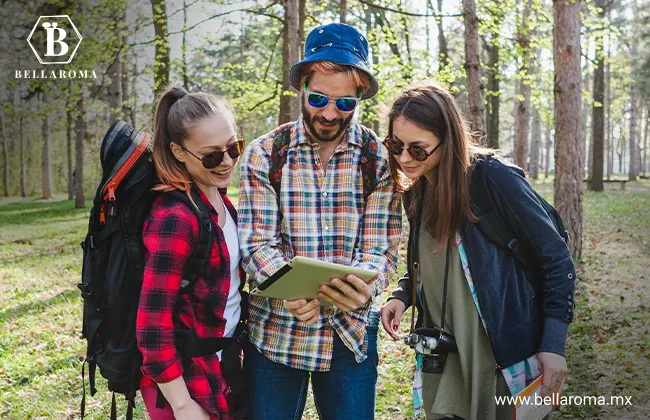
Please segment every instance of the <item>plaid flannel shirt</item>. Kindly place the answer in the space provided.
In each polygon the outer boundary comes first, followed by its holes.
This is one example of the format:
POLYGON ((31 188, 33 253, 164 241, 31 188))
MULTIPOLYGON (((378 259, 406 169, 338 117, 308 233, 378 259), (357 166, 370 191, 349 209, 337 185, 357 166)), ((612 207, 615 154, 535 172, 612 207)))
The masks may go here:
MULTIPOLYGON (((274 131, 253 141, 242 156, 239 199, 240 226, 239 230, 242 261, 249 278, 251 288, 259 285, 296 255, 377 271, 379 276, 375 283, 375 295, 381 294, 396 266, 401 224, 400 199, 390 175, 386 149, 379 143, 377 171, 378 184, 365 203, 360 165, 362 140, 360 127, 354 121, 348 129, 345 140, 338 145, 324 170, 318 153, 319 145, 308 141, 301 116, 292 126, 286 162, 283 168, 279 200, 268 178, 274 131)), ((353 312, 342 312, 332 308, 322 308, 318 321, 312 326, 307 326, 284 308, 282 300, 251 296, 249 310, 250 341, 270 360, 295 368, 310 371, 326 371, 330 369, 333 345, 333 334, 337 333, 359 362, 367 357, 366 328, 370 311, 378 309, 371 303, 353 312)))
MULTIPOLYGON (((191 329, 197 338, 208 338, 223 337, 226 323, 224 316, 230 285, 230 259, 224 235, 218 224, 218 215, 204 194, 199 193, 210 212, 215 225, 215 239, 205 277, 201 273, 192 289, 187 293, 180 294, 180 286, 186 263, 198 240, 198 220, 193 211, 181 202, 167 200, 164 195, 156 200, 143 228, 143 240, 145 247, 145 267, 136 325, 137 342, 143 358, 141 386, 151 386, 157 383, 166 383, 182 375, 191 397, 214 418, 231 419, 225 395, 229 392, 221 373, 220 361, 216 353, 208 356, 185 359, 177 352, 173 333, 177 329, 191 329)), ((220 195, 236 222, 236 211, 223 190, 220 195)))

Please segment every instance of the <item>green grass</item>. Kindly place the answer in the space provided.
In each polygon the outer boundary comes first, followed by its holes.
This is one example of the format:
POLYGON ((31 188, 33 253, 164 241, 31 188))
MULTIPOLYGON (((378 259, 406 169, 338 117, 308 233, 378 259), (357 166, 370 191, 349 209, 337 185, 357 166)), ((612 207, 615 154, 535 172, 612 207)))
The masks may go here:
MULTIPOLYGON (((81 255, 79 244, 85 233, 89 209, 74 210, 72 200, 0 199, 0 419, 38 418, 65 419, 78 418, 82 391, 80 371, 85 349, 85 341, 79 338, 81 323, 81 301, 76 285, 80 279, 81 255)), ((566 393, 574 395, 632 395, 636 407, 648 404, 650 369, 650 315, 645 305, 650 305, 648 278, 650 230, 650 182, 628 183, 627 191, 608 190, 601 193, 586 193, 584 205, 584 244, 576 296, 576 321, 571 325, 568 352, 570 373, 566 393)), ((380 334, 380 375, 377 390, 377 419, 397 419, 412 418, 411 387, 413 357, 403 344, 389 340, 383 330, 380 334)), ((636 418, 634 413, 648 414, 631 408, 561 407, 559 418, 636 418)), ((105 389, 103 380, 98 380, 100 392, 94 397, 88 396, 86 414, 89 419, 106 419, 109 413, 110 395, 105 389)), ((552 181, 544 180, 534 184, 548 199, 552 193, 552 181)), ((310 402, 304 418, 318 418, 310 402)), ((135 414, 146 419, 141 399, 135 414)), ((405 252, 401 250, 399 273, 403 272, 405 252)), ((408 319, 402 323, 401 335, 406 334, 408 319)), ((125 403, 120 398, 118 412, 124 413, 125 403)), ((233 202, 237 200, 237 190, 230 189, 233 202)))

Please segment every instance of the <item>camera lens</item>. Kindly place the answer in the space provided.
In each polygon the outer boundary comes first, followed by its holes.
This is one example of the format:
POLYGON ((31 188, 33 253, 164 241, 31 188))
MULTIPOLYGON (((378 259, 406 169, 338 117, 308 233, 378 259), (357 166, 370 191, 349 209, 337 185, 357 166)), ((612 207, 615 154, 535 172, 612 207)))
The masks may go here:
POLYGON ((431 337, 423 337, 422 340, 422 346, 425 348, 429 349, 433 349, 437 348, 438 342, 437 338, 431 337))

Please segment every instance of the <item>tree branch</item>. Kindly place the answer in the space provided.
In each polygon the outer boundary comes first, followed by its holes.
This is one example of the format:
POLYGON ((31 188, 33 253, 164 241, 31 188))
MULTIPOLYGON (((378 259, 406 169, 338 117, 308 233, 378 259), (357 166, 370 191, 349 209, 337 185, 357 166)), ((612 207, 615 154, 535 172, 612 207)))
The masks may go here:
POLYGON ((268 73, 273 60, 274 54, 278 43, 280 38, 282 37, 284 30, 280 30, 278 36, 277 36, 272 48, 270 58, 265 70, 263 81, 265 82, 267 79, 268 73))
POLYGON ((272 100, 276 97, 277 97, 278 91, 278 87, 281 83, 278 81, 276 81, 276 85, 274 90, 274 94, 268 98, 263 100, 252 107, 248 109, 248 111, 252 111, 261 105, 272 100))
POLYGON ((120 46, 114 58, 111 63, 107 66, 106 70, 103 72, 100 85, 95 88, 91 95, 90 99, 93 100, 95 99, 96 95, 100 92, 103 87, 105 82, 105 78, 107 74, 113 67, 113 66, 120 56, 122 50, 126 45, 128 45, 123 42, 120 46))
MULTIPOLYGON (((378 5, 369 1, 365 0, 357 0, 361 3, 373 8, 394 13, 410 16, 419 17, 432 17, 430 16, 436 17, 435 12, 433 15, 429 14, 425 14, 402 11, 384 6, 378 5)), ((440 17, 459 17, 464 16, 461 14, 450 14, 446 15, 437 15, 440 17)))
MULTIPOLYGON (((251 13, 251 14, 267 16, 268 17, 273 18, 281 22, 284 22, 281 18, 275 15, 268 13, 263 11, 267 9, 277 3, 276 1, 270 5, 262 9, 253 9, 249 8, 235 9, 225 12, 216 14, 208 17, 185 29, 171 32, 168 32, 168 35, 180 34, 191 30, 204 23, 214 19, 238 12, 251 13)), ((145 45, 153 43, 157 40, 155 39, 131 44, 128 46, 141 45, 145 45)))
POLYGON ((187 9, 195 4, 204 1, 202 0, 196 0, 192 2, 187 4, 183 7, 173 12, 169 15, 168 14, 168 18, 170 18, 174 16, 180 12, 187 9))

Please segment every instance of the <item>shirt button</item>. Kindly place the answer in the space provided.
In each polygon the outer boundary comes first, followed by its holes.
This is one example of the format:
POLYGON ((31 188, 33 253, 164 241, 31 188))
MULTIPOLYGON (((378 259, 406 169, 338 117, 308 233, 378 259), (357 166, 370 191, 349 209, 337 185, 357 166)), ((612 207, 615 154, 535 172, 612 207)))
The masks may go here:
POLYGON ((327 231, 329 230, 329 226, 325 225, 327 226, 324 226, 324 230, 327 231))
POLYGON ((329 196, 328 195, 328 193, 327 192, 323 192, 322 196, 325 197, 329 196))

